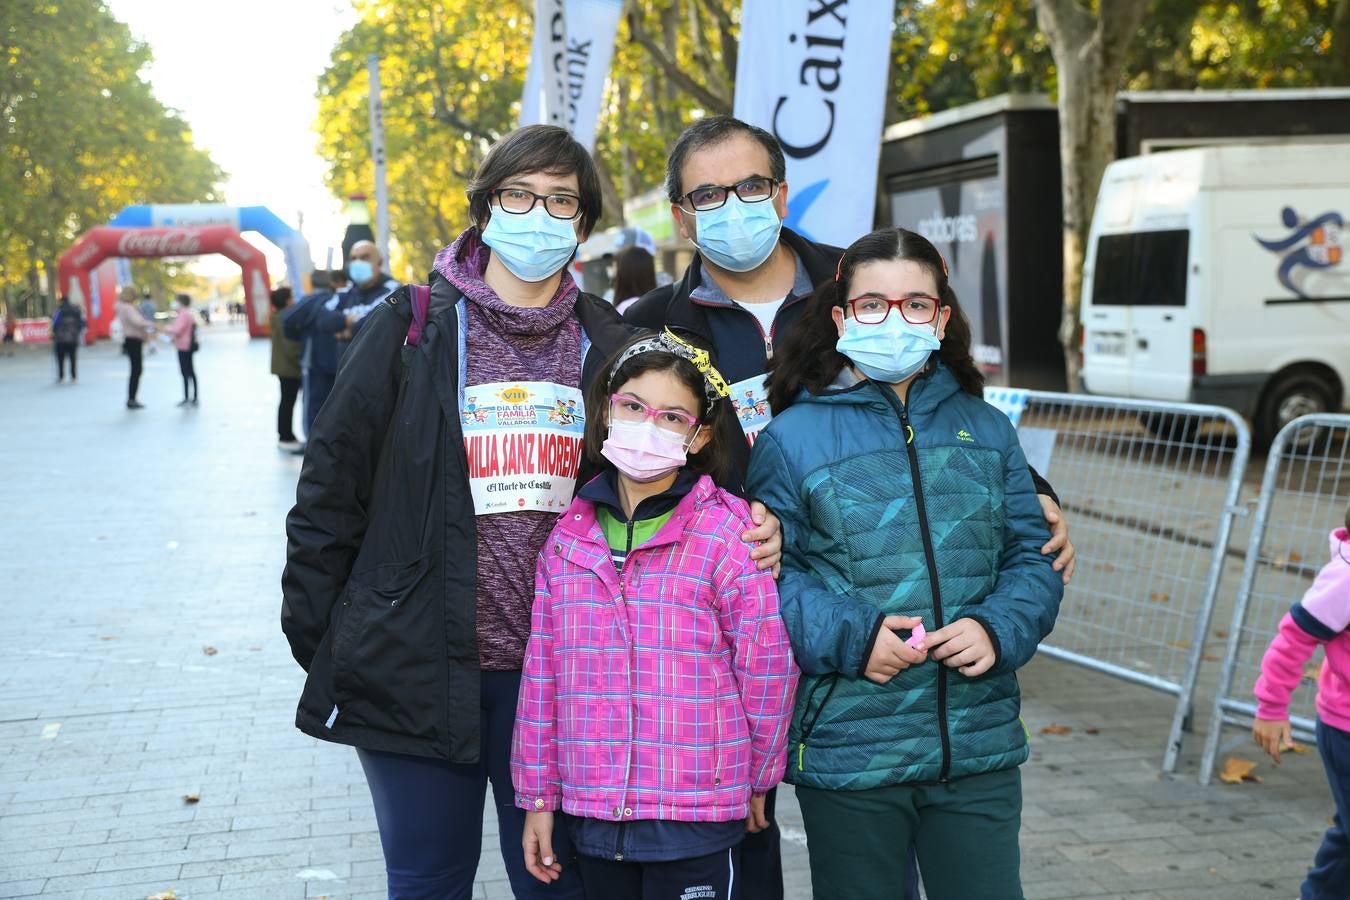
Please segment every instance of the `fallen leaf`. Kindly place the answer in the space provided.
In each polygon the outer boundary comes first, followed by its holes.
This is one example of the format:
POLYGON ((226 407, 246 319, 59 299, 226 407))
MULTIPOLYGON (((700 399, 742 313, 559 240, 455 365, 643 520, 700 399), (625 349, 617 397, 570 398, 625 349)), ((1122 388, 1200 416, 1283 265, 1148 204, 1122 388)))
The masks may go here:
POLYGON ((1045 726, 1039 732, 1044 735, 1066 735, 1072 732, 1071 727, 1059 725, 1045 726))
POLYGON ((1115 566, 1109 563, 1103 563, 1100 568, 1105 572, 1110 573, 1116 571, 1115 566))
POLYGON ((1222 782, 1230 784, 1240 784, 1245 781, 1262 782, 1261 778, 1252 773, 1256 767, 1256 763, 1235 757, 1230 757, 1225 762, 1224 769, 1220 772, 1219 777, 1222 782))
POLYGON ((118 640, 117 636, 107 635, 103 635, 105 636, 100 636, 100 640, 105 641, 109 641, 118 640))
POLYGON ((1085 729, 1085 733, 1089 735, 1096 735, 1100 733, 1100 729, 1093 727, 1085 729))
POLYGON ((1302 555, 1296 552, 1292 551, 1288 555, 1289 561, 1292 563, 1299 563, 1303 561, 1302 555))
POLYGON ((1167 646, 1177 649, 1189 649, 1191 646, 1191 641, 1182 639, 1184 640, 1174 640, 1168 642, 1167 646))
POLYGON ((1308 751, 1308 746, 1294 742, 1280 748, 1281 752, 1291 752, 1297 754, 1306 754, 1308 751))
POLYGON ((194 804, 200 801, 200 793, 189 793, 182 796, 183 801, 188 804, 194 804))
POLYGON ((1214 630, 1214 636, 1219 639, 1226 639, 1228 636, 1228 632, 1224 630, 1214 630))
POLYGON ((1155 591, 1150 594, 1150 600, 1155 603, 1165 604, 1170 602, 1170 594, 1166 592, 1155 591))
POLYGON ((1202 658, 1204 661, 1213 662, 1219 661, 1223 658, 1219 655, 1210 653, 1203 653, 1202 658))
POLYGON ((213 646, 203 646, 203 653, 208 656, 213 656, 217 654, 218 650, 213 646))
POLYGON ((1282 554, 1278 554, 1272 558, 1272 565, 1277 568, 1284 568, 1286 564, 1286 557, 1282 554))
POLYGON ((170 888, 160 892, 152 894, 147 896, 146 900, 177 900, 177 896, 178 896, 174 890, 170 888))
POLYGON ((1316 683, 1320 680, 1321 666, 1321 661, 1309 661, 1305 666, 1303 672, 1303 680, 1312 683, 1316 683))

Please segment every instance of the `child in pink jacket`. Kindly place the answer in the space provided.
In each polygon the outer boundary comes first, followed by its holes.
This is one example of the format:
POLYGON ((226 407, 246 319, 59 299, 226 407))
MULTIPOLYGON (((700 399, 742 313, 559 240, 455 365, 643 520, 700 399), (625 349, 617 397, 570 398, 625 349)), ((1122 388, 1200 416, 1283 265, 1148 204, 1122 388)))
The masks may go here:
POLYGON ((557 880, 562 864, 554 852, 554 812, 563 811, 588 898, 677 896, 690 885, 699 885, 699 898, 730 898, 745 832, 765 828, 764 795, 781 780, 797 674, 771 574, 758 570, 740 536, 751 522, 746 502, 716 487, 712 479, 730 465, 730 447, 744 439, 718 405, 727 402, 728 388, 703 351, 667 332, 638 339, 622 350, 586 395, 585 451, 602 469, 562 516, 539 556, 531 635, 525 655, 513 744, 512 769, 517 805, 528 811, 523 839, 526 868, 542 882, 557 880))
POLYGON ((1254 687, 1258 705, 1253 731, 1256 742, 1278 763, 1281 749, 1293 743, 1287 707, 1302 676, 1304 666, 1320 643, 1326 651, 1316 698, 1317 713, 1316 736, 1337 812, 1302 886, 1301 900, 1350 897, 1350 774, 1350 631, 1350 509, 1346 509, 1346 527, 1336 529, 1330 535, 1331 557, 1302 599, 1282 619, 1262 662, 1262 673, 1254 687))

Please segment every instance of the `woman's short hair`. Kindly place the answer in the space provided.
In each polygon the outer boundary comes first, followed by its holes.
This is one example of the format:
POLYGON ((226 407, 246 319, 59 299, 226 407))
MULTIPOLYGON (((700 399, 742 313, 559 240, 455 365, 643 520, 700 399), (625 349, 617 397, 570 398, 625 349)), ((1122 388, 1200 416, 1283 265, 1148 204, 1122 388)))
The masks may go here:
POLYGON ((470 201, 470 218, 480 229, 485 227, 491 213, 490 192, 516 176, 536 172, 557 175, 575 174, 578 179, 580 207, 578 229, 583 237, 590 234, 602 214, 602 197, 599 177, 590 153, 564 129, 549 125, 529 125, 517 129, 499 140, 492 146, 467 188, 470 201))

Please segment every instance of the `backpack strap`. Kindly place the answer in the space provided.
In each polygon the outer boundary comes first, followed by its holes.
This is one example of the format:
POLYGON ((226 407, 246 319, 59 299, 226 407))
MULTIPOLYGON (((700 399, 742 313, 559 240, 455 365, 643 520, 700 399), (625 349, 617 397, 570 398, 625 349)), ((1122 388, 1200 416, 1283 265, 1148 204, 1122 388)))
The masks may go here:
POLYGON ((430 290, 429 285, 411 284, 409 290, 412 314, 412 321, 407 332, 406 343, 413 346, 418 345, 427 320, 430 298, 430 290))

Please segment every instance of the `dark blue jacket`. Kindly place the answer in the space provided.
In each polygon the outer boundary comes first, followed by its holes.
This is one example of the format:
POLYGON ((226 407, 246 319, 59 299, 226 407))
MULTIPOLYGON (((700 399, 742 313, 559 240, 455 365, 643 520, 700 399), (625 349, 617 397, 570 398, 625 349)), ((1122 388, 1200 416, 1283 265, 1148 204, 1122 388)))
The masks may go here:
POLYGON ((331 378, 336 375, 339 354, 335 334, 345 328, 345 317, 339 316, 340 323, 336 329, 328 330, 319 328, 319 320, 330 312, 328 306, 331 300, 334 310, 341 303, 341 295, 329 290, 321 290, 304 295, 297 303, 282 313, 283 331, 289 339, 307 343, 304 354, 305 368, 312 372, 327 375, 331 378))

